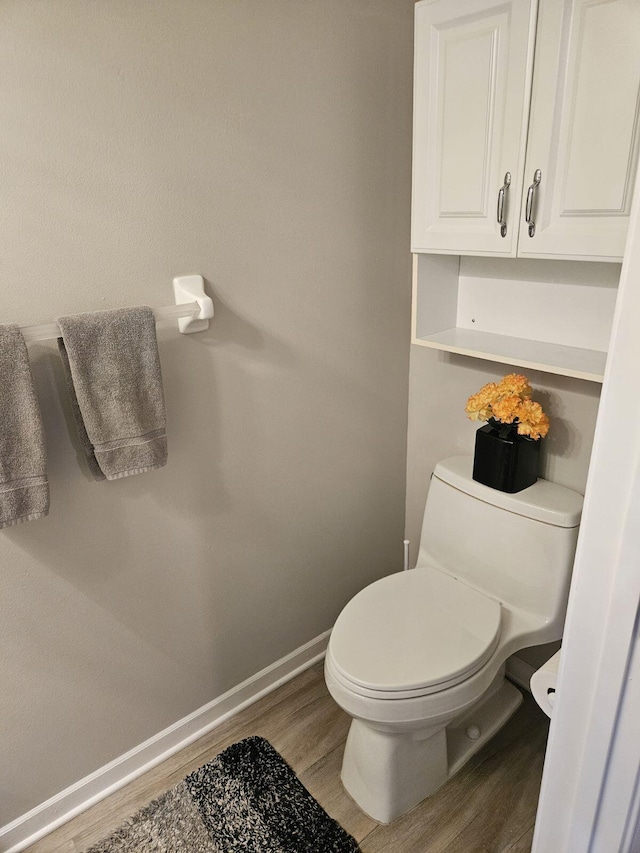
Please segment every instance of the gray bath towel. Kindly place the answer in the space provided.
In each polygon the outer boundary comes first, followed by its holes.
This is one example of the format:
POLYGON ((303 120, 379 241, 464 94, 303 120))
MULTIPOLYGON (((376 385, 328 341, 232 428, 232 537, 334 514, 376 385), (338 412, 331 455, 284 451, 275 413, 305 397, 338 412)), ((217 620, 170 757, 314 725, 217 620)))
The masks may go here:
POLYGON ((24 338, 16 325, 0 325, 0 529, 47 516, 49 508, 49 496, 43 428, 24 338))
POLYGON ((162 467, 167 462, 167 446, 164 396, 153 312, 147 307, 132 308, 73 315, 56 319, 63 336, 58 342, 70 393, 73 412, 80 440, 86 452, 90 469, 95 478, 112 480, 162 467))

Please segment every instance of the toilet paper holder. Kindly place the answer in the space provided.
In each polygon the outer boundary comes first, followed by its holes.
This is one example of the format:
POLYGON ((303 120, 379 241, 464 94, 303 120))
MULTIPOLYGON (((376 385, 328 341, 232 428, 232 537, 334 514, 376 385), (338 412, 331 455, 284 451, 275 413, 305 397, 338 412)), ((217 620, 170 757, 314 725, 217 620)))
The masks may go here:
POLYGON ((531 676, 530 686, 533 697, 542 710, 551 718, 553 710, 557 685, 557 679, 560 661, 560 651, 558 651, 541 667, 531 676))

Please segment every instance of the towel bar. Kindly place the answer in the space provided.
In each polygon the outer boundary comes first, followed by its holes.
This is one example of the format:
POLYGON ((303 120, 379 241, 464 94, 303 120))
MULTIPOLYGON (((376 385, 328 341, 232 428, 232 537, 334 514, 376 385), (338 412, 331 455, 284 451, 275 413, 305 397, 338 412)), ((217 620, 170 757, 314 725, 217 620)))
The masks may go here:
MULTIPOLYGON (((204 292, 202 276, 185 276, 173 279, 176 305, 153 309, 157 324, 180 319, 180 331, 185 334, 203 330, 208 328, 208 320, 214 316, 213 301, 204 292), (179 301, 185 299, 194 299, 191 302, 179 301)), ((26 342, 31 342, 58 338, 62 335, 56 322, 42 325, 33 325, 21 327, 21 331, 26 342)))

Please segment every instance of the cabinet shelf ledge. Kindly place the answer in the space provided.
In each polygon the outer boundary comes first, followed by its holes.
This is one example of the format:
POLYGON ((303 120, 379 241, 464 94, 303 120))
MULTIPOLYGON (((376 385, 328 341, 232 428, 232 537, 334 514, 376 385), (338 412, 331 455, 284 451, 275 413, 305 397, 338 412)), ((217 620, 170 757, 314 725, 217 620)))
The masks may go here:
POLYGON ((607 353, 601 351, 570 347, 563 345, 494 334, 462 328, 450 328, 432 334, 414 337, 413 343, 419 345, 463 355, 507 364, 530 370, 537 370, 602 383, 607 353))

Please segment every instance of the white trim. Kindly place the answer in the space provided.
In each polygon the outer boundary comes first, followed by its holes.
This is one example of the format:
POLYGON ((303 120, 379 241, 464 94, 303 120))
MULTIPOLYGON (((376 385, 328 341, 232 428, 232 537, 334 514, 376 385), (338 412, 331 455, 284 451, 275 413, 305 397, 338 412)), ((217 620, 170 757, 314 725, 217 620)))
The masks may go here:
POLYGON ((625 751, 637 750, 638 745, 624 740, 624 729, 617 724, 634 712, 640 716, 638 691, 626 690, 640 591, 638 564, 640 533, 637 522, 640 486, 640 398, 636 376, 640 359, 640 180, 637 181, 630 225, 597 424, 563 642, 563 648, 533 844, 533 853, 623 853, 618 844, 630 814, 611 811, 612 804, 625 798, 630 809, 630 793, 621 783, 625 751))
POLYGON ((0 829, 0 852, 17 853, 112 793, 119 789, 213 730, 227 720, 323 658, 325 654, 330 631, 322 634, 151 738, 0 829))
MULTIPOLYGON (((636 786, 636 793, 633 812, 630 816, 629 826, 631 827, 632 820, 635 820, 635 827, 633 830, 633 836, 625 849, 631 852, 640 850, 640 794, 639 785, 637 781, 636 786)), ((624 840, 628 842, 628 837, 624 840)))
POLYGON ((591 844, 592 851, 639 851, 632 839, 640 813, 640 792, 638 788, 638 772, 640 765, 640 715, 638 711, 640 704, 640 640, 636 624, 635 641, 625 681, 626 687, 621 704, 601 799, 591 844))

